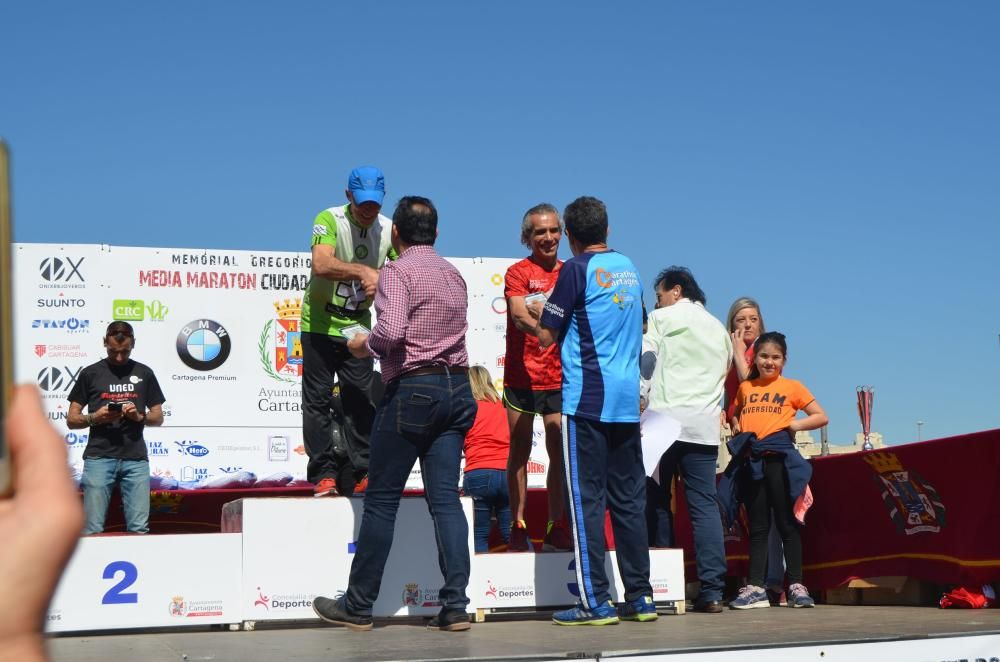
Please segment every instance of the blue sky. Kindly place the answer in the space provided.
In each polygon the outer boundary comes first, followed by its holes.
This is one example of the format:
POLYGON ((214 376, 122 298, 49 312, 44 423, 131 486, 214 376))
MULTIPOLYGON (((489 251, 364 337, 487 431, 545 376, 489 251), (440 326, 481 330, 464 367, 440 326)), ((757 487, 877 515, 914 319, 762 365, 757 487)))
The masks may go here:
POLYGON ((913 442, 920 419, 925 439, 998 427, 1000 288, 995 256, 1000 236, 1000 3, 986 2, 905 2, 410 2, 16 3, 3 9, 4 37, 0 42, 0 133, 13 145, 16 241, 306 251, 314 214, 341 201, 347 173, 355 165, 374 162, 386 171, 389 206, 402 194, 428 195, 442 216, 439 250, 447 256, 521 256, 518 227, 523 210, 544 200, 562 207, 579 195, 596 195, 609 205, 613 246, 634 258, 648 288, 662 266, 689 265, 708 296, 709 309, 721 319, 733 299, 745 293, 760 299, 768 328, 785 332, 790 346, 786 375, 804 381, 831 415, 831 442, 846 443, 859 429, 854 387, 875 385, 874 427, 892 443, 913 442))

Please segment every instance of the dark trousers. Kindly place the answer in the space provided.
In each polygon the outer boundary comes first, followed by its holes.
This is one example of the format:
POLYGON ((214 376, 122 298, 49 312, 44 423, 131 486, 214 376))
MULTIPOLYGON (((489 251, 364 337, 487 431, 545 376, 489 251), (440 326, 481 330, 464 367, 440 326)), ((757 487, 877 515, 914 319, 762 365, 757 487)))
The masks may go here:
POLYGON ((570 523, 574 532, 577 579, 582 604, 591 610, 609 601, 609 581, 604 567, 606 551, 604 532, 605 510, 610 509, 619 569, 625 589, 625 600, 633 600, 652 593, 649 578, 650 565, 644 510, 646 485, 641 453, 639 423, 606 423, 573 416, 564 416, 563 445, 566 479, 570 500, 570 523))
POLYGON ((764 456, 764 480, 750 482, 745 499, 749 518, 750 532, 749 561, 749 584, 760 587, 764 585, 768 551, 768 536, 772 516, 782 540, 789 584, 802 583, 802 550, 800 533, 792 512, 792 500, 783 457, 779 455, 764 456))
POLYGON ((716 468, 719 446, 677 441, 664 453, 659 465, 660 485, 649 479, 647 486, 647 502, 646 513, 650 546, 674 547, 673 516, 670 509, 671 493, 670 480, 679 473, 684 482, 685 497, 692 526, 694 547, 698 576, 701 585, 698 601, 721 601, 727 569, 722 522, 716 498, 716 468))
POLYGON ((389 384, 379 405, 372 436, 369 483, 364 499, 364 509, 346 596, 348 611, 360 615, 369 615, 379 592, 385 565, 392 545, 396 515, 406 481, 415 462, 420 461, 426 500, 434 525, 439 564, 445 582, 439 594, 443 608, 464 610, 469 601, 466 592, 470 570, 467 522, 459 498, 460 463, 466 434, 474 422, 477 410, 466 373, 447 375, 426 375, 396 380, 389 384))
POLYGON ((314 484, 324 478, 336 478, 340 466, 335 452, 332 432, 333 418, 331 411, 331 399, 335 374, 339 380, 344 416, 343 437, 350 450, 349 455, 356 464, 355 469, 362 474, 368 470, 369 452, 369 438, 374 417, 374 408, 371 398, 373 363, 372 358, 358 359, 350 354, 343 339, 316 333, 301 333, 303 357, 302 406, 304 444, 308 456, 307 479, 314 484))

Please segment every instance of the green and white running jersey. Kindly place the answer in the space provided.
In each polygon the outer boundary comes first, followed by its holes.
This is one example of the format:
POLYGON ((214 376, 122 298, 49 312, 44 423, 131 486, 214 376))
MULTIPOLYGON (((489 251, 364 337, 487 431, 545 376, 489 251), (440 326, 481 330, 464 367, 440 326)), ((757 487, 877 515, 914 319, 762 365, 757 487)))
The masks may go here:
MULTIPOLYGON (((391 220, 380 214, 374 223, 366 228, 356 223, 349 214, 349 205, 326 209, 316 217, 313 227, 312 246, 323 244, 333 246, 335 257, 343 262, 361 264, 377 269, 383 265, 386 259, 395 259, 396 255, 391 245, 391 220)), ((340 329, 356 324, 371 328, 371 307, 373 299, 367 297, 359 281, 335 281, 313 276, 309 281, 305 290, 301 319, 301 331, 306 332, 322 333, 334 336, 341 336, 340 329)))

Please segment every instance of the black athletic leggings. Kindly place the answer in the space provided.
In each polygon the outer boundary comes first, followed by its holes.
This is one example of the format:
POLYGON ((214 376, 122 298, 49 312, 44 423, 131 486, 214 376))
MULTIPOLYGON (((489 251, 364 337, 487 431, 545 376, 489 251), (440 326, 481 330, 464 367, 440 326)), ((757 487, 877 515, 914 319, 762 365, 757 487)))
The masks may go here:
POLYGON ((773 510, 774 521, 782 539, 789 585, 802 582, 802 549, 799 529, 794 519, 787 475, 785 471, 783 455, 764 455, 764 479, 749 484, 745 501, 750 523, 749 570, 749 583, 754 586, 764 586, 771 512, 773 510))

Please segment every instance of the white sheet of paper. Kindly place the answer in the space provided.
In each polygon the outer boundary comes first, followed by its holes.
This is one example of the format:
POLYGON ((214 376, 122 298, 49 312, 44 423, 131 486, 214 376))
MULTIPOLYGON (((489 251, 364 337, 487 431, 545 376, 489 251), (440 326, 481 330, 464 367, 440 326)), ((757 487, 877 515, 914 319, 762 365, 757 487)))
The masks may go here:
POLYGON ((525 302, 528 306, 538 301, 544 303, 548 300, 545 294, 540 292, 536 292, 525 296, 525 302))
POLYGON ((659 462, 662 456, 676 440, 681 430, 681 423, 676 419, 665 413, 646 408, 640 419, 643 462, 646 474, 659 484, 659 462))
POLYGON ((344 328, 341 331, 342 336, 348 340, 350 340, 356 335, 360 333, 364 334, 368 334, 371 332, 366 328, 358 323, 344 328))

